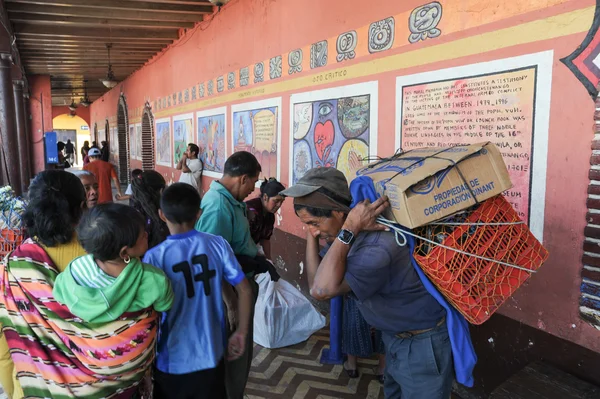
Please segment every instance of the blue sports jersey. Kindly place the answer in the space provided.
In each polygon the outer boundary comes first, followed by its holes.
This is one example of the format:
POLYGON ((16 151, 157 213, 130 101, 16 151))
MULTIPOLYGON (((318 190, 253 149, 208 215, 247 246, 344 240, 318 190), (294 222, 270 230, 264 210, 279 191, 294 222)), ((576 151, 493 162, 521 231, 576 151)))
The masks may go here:
POLYGON ((169 236, 167 240, 147 252, 143 261, 156 266, 163 270, 172 283, 175 299, 171 309, 162 314, 158 340, 157 367, 162 372, 173 374, 184 374, 216 367, 224 356, 226 331, 222 297, 221 283, 223 279, 234 286, 240 283, 245 277, 237 260, 229 244, 221 237, 193 230, 186 233, 169 236))

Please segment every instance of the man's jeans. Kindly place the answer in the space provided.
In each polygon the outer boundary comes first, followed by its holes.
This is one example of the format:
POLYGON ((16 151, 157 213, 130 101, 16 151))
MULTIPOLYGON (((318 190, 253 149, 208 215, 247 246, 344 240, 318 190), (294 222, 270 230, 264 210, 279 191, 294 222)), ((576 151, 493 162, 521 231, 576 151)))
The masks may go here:
POLYGON ((454 374, 452 351, 446 323, 445 323, 428 332, 417 335, 411 338, 402 339, 384 332, 383 337, 386 353, 386 364, 384 390, 386 399, 446 399, 450 398, 451 391, 454 374))
MULTIPOLYGON (((256 304, 258 293, 258 285, 253 278, 247 278, 250 284, 252 290, 253 300, 251 308, 250 323, 246 343, 246 349, 243 355, 239 358, 233 361, 225 361, 225 377, 227 396, 228 399, 243 399, 244 393, 250 370, 253 357, 253 332, 254 306, 256 304)), ((230 331, 229 335, 233 333, 235 331, 230 331)))

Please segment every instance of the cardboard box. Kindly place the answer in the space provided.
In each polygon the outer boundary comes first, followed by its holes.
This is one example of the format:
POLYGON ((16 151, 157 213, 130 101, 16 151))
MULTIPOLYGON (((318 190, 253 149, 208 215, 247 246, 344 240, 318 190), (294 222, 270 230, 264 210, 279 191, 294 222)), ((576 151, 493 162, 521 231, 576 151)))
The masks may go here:
POLYGON ((442 148, 429 147, 412 150, 369 165, 358 171, 357 175, 371 177, 378 193, 389 197, 391 206, 384 216, 408 228, 415 228, 440 219, 484 201, 512 187, 506 166, 498 149, 492 142, 442 148))

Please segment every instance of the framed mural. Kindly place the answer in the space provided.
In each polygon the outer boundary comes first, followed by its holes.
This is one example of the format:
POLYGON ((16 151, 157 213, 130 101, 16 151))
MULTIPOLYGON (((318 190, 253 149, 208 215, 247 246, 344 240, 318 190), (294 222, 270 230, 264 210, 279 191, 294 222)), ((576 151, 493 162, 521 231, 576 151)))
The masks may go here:
POLYGON ((162 166, 172 167, 172 158, 171 135, 171 118, 163 118, 155 121, 156 127, 155 131, 156 139, 156 164, 162 166))
MULTIPOLYGON (((106 140, 106 134, 104 129, 99 129, 97 133, 98 139, 97 143, 96 143, 99 149, 101 146, 101 141, 106 140)), ((90 147, 92 144, 93 143, 90 143, 90 147)), ((94 141, 93 139, 92 141, 94 141)))
POLYGON ((110 129, 110 136, 108 146, 109 144, 109 161, 115 166, 119 165, 119 152, 118 147, 119 149, 118 136, 118 127, 114 127, 110 129))
POLYGON ((227 108, 223 107, 214 109, 196 112, 197 144, 201 150, 199 156, 204 164, 204 175, 215 178, 222 177, 225 162, 227 158, 227 133, 226 117, 227 108))
POLYGON ((193 125, 193 120, 194 116, 191 112, 190 114, 178 115, 173 117, 173 155, 174 165, 178 165, 177 164, 185 152, 189 143, 194 142, 193 125))
POLYGON ((291 95, 290 104, 290 153, 292 157, 290 164, 290 185, 295 183, 310 169, 317 167, 334 167, 342 171, 349 182, 356 176, 356 171, 366 164, 369 157, 375 157, 377 153, 377 137, 378 81, 291 95))
POLYGON ((553 50, 533 54, 411 75, 398 77, 396 85, 396 146, 406 151, 415 148, 427 146, 444 147, 488 141, 495 143, 502 154, 514 187, 503 194, 539 240, 543 239, 549 116, 552 79, 553 50))
POLYGON ((232 106, 232 123, 231 127, 232 137, 232 152, 247 151, 255 155, 262 167, 262 172, 260 179, 271 177, 275 177, 280 181, 280 159, 281 153, 279 149, 281 145, 281 97, 276 98, 242 104, 232 106))
POLYGON ((135 125, 136 133, 136 140, 134 145, 136 154, 136 159, 141 161, 142 159, 142 127, 141 123, 139 123, 135 125))
POLYGON ((131 159, 137 159, 137 153, 136 151, 137 149, 135 145, 136 141, 137 141, 136 136, 137 132, 135 127, 136 126, 132 124, 130 125, 129 126, 129 141, 130 155, 131 159))

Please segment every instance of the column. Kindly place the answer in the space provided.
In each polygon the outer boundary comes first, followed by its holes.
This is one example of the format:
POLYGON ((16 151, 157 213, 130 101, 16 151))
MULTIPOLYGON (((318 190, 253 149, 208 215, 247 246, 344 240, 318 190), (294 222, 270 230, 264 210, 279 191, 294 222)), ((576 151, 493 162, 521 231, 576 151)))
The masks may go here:
POLYGON ((21 80, 15 80, 13 83, 15 110, 18 153, 20 169, 20 184, 22 193, 26 193, 28 191, 30 175, 30 170, 29 165, 30 161, 27 140, 26 123, 27 125, 25 114, 23 98, 24 82, 21 80))
POLYGON ((2 141, 2 149, 4 161, 2 167, 7 169, 8 181, 17 195, 21 195, 22 191, 20 176, 19 157, 17 139, 15 104, 11 72, 12 70, 12 58, 10 54, 1 52, 0 57, 0 137, 2 141))

